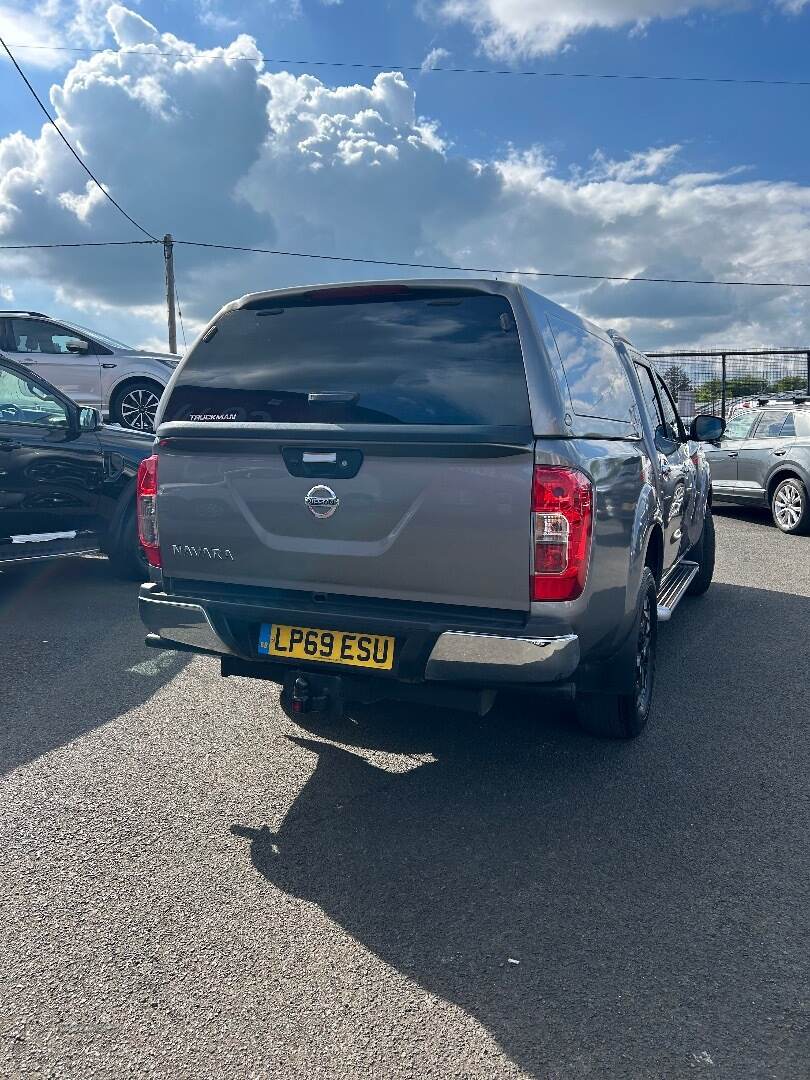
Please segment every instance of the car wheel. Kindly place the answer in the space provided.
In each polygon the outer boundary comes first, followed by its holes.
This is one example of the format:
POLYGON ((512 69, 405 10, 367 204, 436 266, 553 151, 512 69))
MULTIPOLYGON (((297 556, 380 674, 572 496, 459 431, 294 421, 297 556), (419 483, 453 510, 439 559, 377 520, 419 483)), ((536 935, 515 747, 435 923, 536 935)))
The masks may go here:
POLYGON ((603 738, 626 740, 637 737, 645 728, 650 717, 654 685, 657 632, 657 592, 655 579, 649 567, 645 567, 641 584, 637 614, 633 632, 635 647, 633 688, 631 692, 622 694, 583 693, 578 695, 575 702, 576 719, 580 727, 588 733, 603 738))
POLYGON ((708 589, 712 581, 715 564, 715 556, 716 546, 714 525, 711 511, 708 507, 705 514, 703 528, 700 539, 687 555, 687 559, 698 563, 699 570, 687 588, 687 595, 694 596, 703 595, 708 589))
POLYGON ((805 534, 810 532, 810 504, 806 487, 798 478, 791 476, 781 481, 776 487, 771 498, 771 509, 774 522, 781 531, 791 534, 805 534))
POLYGON ((143 582, 149 580, 149 565, 139 539, 134 502, 127 512, 123 521, 117 546, 108 554, 114 572, 117 577, 126 580, 143 582))
POLYGON ((150 432, 154 431, 154 421, 163 388, 161 385, 150 380, 139 380, 127 384, 117 393, 111 406, 111 416, 114 422, 124 427, 139 431, 150 432))

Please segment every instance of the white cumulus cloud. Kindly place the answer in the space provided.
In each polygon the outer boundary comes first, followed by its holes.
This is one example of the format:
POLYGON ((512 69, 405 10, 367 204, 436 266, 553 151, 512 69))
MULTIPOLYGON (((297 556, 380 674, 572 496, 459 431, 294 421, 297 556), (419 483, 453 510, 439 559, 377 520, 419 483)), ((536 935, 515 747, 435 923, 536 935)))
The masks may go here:
MULTIPOLYGON (((495 57, 506 58, 554 53, 566 46, 579 34, 594 29, 642 28, 654 20, 678 18, 699 11, 732 11, 753 6, 753 0, 434 0, 429 8, 448 20, 465 22, 473 28, 486 52, 495 57)), ((794 14, 798 13, 810 0, 768 0, 775 8, 794 14)))
MULTIPOLYGON (((630 148, 620 160, 597 149, 582 169, 562 173, 542 147, 516 148, 494 160, 475 161, 453 152, 443 131, 418 113, 415 90, 399 72, 380 73, 369 85, 327 86, 311 74, 268 73, 261 62, 238 59, 258 52, 255 39, 238 34, 227 48, 203 49, 159 30, 135 12, 113 4, 107 20, 115 47, 76 63, 50 93, 59 124, 124 208, 156 236, 279 250, 469 266, 586 274, 782 281, 810 281, 810 187, 702 172, 685 166, 678 146, 630 148), (165 58, 158 50, 184 53, 165 58)), ((707 342, 800 344, 810 337, 809 290, 694 287, 542 278, 529 283, 602 323, 626 331, 643 347, 707 342)), ((49 294, 56 312, 102 328, 146 340, 161 336, 162 250, 150 247, 4 253, 3 282, 24 305, 49 294)), ((81 172, 48 125, 38 133, 13 133, 0 140, 0 244, 141 238, 81 172)), ((178 285, 187 326, 201 324, 224 302, 247 291, 305 282, 408 275, 404 270, 176 245, 178 285)))
POLYGON ((427 72, 434 68, 443 64, 443 62, 450 58, 451 54, 447 49, 440 47, 434 47, 427 53, 422 62, 421 67, 422 72, 427 72))

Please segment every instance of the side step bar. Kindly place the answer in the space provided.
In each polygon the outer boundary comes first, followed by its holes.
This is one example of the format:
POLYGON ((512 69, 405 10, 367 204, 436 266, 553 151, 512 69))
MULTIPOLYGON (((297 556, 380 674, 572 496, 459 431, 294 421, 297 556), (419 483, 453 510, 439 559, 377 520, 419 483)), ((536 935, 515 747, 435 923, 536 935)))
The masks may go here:
POLYGON ((670 620, 674 611, 699 569, 698 563, 687 561, 681 561, 669 574, 662 584, 658 601, 657 614, 659 622, 665 622, 670 620))

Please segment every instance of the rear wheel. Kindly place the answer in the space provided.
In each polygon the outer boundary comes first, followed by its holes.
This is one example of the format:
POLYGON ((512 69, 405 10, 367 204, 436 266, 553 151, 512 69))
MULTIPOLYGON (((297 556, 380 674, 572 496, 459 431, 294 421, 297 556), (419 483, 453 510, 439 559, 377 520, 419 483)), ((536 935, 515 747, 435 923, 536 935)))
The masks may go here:
POLYGON ((160 384, 147 379, 142 379, 127 384, 117 392, 112 402, 110 411, 112 421, 124 427, 151 433, 154 429, 154 421, 163 388, 160 384))
POLYGON ((590 734, 604 738, 625 740, 635 738, 644 730, 650 716, 654 683, 657 634, 657 593, 655 580, 650 568, 646 566, 642 578, 637 615, 633 635, 635 646, 633 689, 623 694, 584 693, 577 696, 575 704, 576 718, 581 728, 590 734))
POLYGON ((771 497, 771 508, 774 522, 781 531, 791 534, 805 534, 810 532, 810 504, 806 487, 797 477, 790 476, 778 483, 771 497))
POLYGON ((705 515, 703 528, 700 539, 687 555, 687 559, 698 563, 699 569, 687 588, 687 595, 696 596, 704 594, 708 589, 712 581, 715 564, 715 554, 716 548, 714 524, 711 510, 707 507, 705 515))
POLYGON ((116 576, 125 580, 146 581, 149 577, 148 563, 139 539, 134 502, 125 515, 121 529, 118 543, 114 549, 109 552, 109 560, 116 576))

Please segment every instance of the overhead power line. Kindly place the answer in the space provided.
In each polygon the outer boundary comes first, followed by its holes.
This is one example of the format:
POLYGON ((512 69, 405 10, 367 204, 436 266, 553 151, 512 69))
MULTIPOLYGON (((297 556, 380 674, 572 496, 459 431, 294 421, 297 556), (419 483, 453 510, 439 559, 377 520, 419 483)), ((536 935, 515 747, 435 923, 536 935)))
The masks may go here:
POLYGON ((156 240, 128 240, 124 241, 106 241, 98 242, 86 241, 78 242, 46 243, 0 244, 0 250, 41 250, 67 248, 82 248, 89 247, 93 248, 104 247, 153 245, 160 242, 156 240))
MULTIPOLYGON (((574 273, 425 263, 331 254, 270 249, 210 242, 175 239, 173 244, 190 247, 335 262, 493 275, 593 281, 654 283, 680 285, 721 286, 803 289, 810 288, 810 282, 795 282, 728 280, 574 273)), ((72 242, 29 244, 1 244, 0 249, 10 251, 141 246, 152 246, 163 241, 151 240, 131 240, 127 241, 72 242)))
POLYGON ((193 247, 329 261, 394 267, 475 273, 490 275, 509 275, 542 278, 599 281, 728 286, 796 288, 810 288, 810 283, 756 281, 670 278, 664 277, 607 275, 480 267, 422 263, 325 254, 250 247, 198 241, 174 240, 174 244, 193 247))
POLYGON ((15 49, 86 54, 98 54, 113 51, 117 54, 130 54, 145 57, 159 57, 192 59, 202 56, 207 59, 240 60, 276 65, 287 65, 305 67, 326 67, 380 71, 427 72, 454 74, 533 77, 543 78, 650 81, 738 85, 810 87, 810 80, 774 79, 672 74, 579 72, 532 69, 497 68, 480 68, 438 65, 383 63, 336 60, 282 58, 267 57, 260 54, 234 53, 218 56, 187 50, 160 50, 149 47, 140 48, 106 49, 83 47, 54 46, 41 44, 13 43, 15 49))
POLYGON ((130 216, 106 189, 92 172, 65 136, 44 104, 34 88, 20 67, 6 42, 0 36, 0 42, 20 76, 42 111, 70 152, 82 168, 103 194, 124 217, 142 233, 153 241, 157 239, 130 216))

